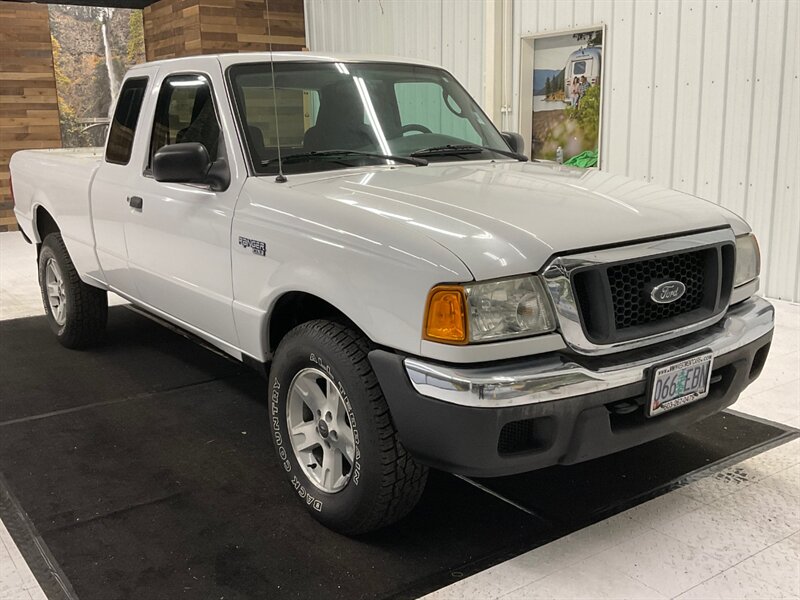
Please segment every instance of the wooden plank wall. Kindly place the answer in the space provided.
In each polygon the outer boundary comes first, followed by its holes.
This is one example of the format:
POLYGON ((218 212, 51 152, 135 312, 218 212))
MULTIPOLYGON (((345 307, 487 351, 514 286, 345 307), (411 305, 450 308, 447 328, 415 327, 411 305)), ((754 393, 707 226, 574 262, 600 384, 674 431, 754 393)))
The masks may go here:
POLYGON ((58 108, 47 5, 0 1, 0 232, 17 229, 10 192, 9 161, 12 154, 18 150, 34 148, 49 148, 61 146, 58 108))
MULTIPOLYGON (((264 0, 201 0, 201 32, 203 53, 258 51, 268 50, 269 42, 266 6, 264 0)), ((301 50, 305 45, 304 9, 302 0, 270 0, 270 26, 274 50, 301 50)))
MULTIPOLYGON (((161 0, 144 9, 145 43, 148 60, 152 60, 203 54, 268 50, 270 38, 268 33, 266 3, 262 0, 161 0)), ((273 50, 302 50, 305 46, 304 4, 302 0, 270 0, 270 22, 273 50)))
POLYGON ((144 8, 143 17, 146 57, 148 61, 179 57, 196 55, 201 53, 200 23, 200 8, 198 0, 162 0, 144 8))

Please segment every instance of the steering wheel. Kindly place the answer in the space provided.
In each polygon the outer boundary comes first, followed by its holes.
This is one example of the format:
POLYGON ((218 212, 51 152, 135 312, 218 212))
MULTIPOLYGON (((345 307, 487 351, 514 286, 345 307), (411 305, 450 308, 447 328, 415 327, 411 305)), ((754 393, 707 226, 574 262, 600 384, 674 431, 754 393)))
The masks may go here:
POLYGON ((423 125, 419 124, 415 124, 411 123, 413 124, 408 124, 402 127, 399 134, 403 135, 406 133, 414 131, 421 133, 428 134, 432 133, 430 129, 423 125))

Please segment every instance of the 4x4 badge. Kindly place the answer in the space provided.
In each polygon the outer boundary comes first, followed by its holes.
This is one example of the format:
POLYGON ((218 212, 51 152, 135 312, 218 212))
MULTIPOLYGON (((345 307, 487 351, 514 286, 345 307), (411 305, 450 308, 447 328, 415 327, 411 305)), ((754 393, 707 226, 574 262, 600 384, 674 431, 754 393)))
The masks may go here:
POLYGON ((673 280, 656 285, 651 291, 650 296, 651 300, 658 304, 666 304, 674 302, 681 298, 684 294, 686 290, 686 286, 682 282, 673 280))

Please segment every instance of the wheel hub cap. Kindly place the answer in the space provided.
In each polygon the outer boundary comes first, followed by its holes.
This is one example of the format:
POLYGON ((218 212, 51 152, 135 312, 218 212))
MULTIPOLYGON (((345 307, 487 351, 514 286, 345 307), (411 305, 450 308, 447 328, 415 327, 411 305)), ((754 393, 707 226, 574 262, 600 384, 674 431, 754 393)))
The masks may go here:
POLYGON ((287 410, 287 425, 294 454, 301 468, 310 481, 324 492, 335 493, 343 489, 348 483, 354 466, 355 446, 353 429, 341 394, 328 374, 317 368, 306 368, 297 373, 289 386, 287 410))

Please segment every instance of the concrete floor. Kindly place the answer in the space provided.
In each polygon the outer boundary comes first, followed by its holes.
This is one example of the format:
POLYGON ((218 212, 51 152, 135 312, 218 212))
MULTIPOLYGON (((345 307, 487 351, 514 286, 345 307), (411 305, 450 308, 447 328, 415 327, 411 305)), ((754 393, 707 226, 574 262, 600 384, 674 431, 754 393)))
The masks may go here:
MULTIPOLYGON (((800 440, 796 440, 709 475, 703 479, 430 594, 428 599, 639 598, 800 598, 800 440)), ((775 300, 777 325, 770 355, 761 377, 743 393, 734 410, 800 428, 800 305, 775 300)), ((0 320, 43 314, 36 277, 35 250, 17 233, 0 233, 0 320)), ((0 598, 12 600, 46 598, 4 527, 0 522, 0 598)))

